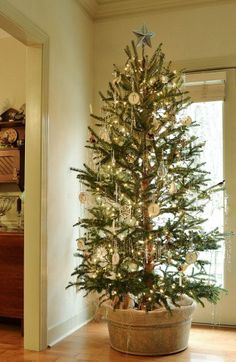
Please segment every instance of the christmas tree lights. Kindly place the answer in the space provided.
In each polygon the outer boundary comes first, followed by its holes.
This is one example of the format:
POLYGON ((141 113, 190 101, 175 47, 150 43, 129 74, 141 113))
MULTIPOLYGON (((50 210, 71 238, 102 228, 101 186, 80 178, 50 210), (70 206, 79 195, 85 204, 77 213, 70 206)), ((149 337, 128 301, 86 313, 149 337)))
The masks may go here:
POLYGON ((87 146, 91 153, 92 163, 77 171, 79 180, 84 188, 79 197, 80 202, 86 206, 87 214, 76 224, 84 235, 77 240, 77 255, 80 261, 72 274, 75 279, 69 283, 68 287, 75 285, 87 293, 98 292, 100 301, 111 300, 114 308, 133 308, 151 310, 161 307, 169 309, 171 303, 176 305, 181 295, 185 294, 202 304, 204 299, 216 303, 219 298, 221 288, 216 285, 212 276, 207 275, 205 268, 209 262, 200 257, 200 251, 217 250, 224 236, 216 229, 209 232, 204 231, 204 220, 201 216, 205 205, 210 199, 212 193, 221 189, 221 185, 209 186, 209 175, 198 162, 197 158, 204 146, 195 136, 189 133, 189 128, 197 126, 189 116, 180 117, 180 112, 190 104, 188 93, 183 90, 183 73, 172 70, 171 63, 166 63, 161 43, 150 58, 146 53, 145 46, 150 46, 152 34, 144 26, 140 31, 134 32, 138 39, 137 44, 133 43, 125 49, 127 60, 123 69, 114 65, 114 78, 109 84, 106 95, 100 93, 102 102, 101 115, 90 114, 95 120, 95 128, 89 127, 90 135, 87 146), (137 49, 137 45, 141 45, 141 50, 137 49))

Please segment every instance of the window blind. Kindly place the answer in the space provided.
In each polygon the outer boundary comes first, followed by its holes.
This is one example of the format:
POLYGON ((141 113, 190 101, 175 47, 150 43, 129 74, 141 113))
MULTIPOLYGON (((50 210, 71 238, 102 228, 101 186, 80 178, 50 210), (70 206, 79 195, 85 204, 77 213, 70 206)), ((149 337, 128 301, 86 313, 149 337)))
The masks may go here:
POLYGON ((190 93, 190 96, 193 102, 221 101, 225 100, 225 93, 226 71, 217 71, 215 72, 209 72, 193 73, 185 74, 184 89, 190 93))

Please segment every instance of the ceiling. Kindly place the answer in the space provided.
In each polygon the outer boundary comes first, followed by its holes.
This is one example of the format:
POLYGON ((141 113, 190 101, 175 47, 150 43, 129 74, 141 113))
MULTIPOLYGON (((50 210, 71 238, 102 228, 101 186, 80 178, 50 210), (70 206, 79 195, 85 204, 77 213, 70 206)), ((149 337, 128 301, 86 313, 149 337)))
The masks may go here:
POLYGON ((133 15, 146 12, 153 11, 158 11, 170 9, 174 8, 178 8, 198 6, 218 4, 236 2, 236 0, 175 0, 77 0, 77 3, 95 20, 120 16, 127 15, 133 15))
POLYGON ((113 4, 116 3, 127 1, 128 0, 96 0, 96 1, 99 5, 103 4, 107 4, 112 3, 110 4, 114 3, 113 4))

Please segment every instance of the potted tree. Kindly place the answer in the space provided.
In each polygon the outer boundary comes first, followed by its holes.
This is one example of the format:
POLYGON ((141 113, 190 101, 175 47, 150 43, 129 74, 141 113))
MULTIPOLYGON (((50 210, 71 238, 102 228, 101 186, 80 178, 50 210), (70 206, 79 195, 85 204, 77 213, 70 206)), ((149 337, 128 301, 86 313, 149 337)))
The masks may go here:
POLYGON ((133 43, 124 50, 128 58, 123 69, 114 65, 114 77, 111 81, 106 95, 100 93, 102 102, 101 115, 90 114, 95 120, 94 128, 89 127, 90 135, 87 146, 89 150, 91 163, 84 165, 84 169, 75 169, 83 189, 80 194, 80 202, 86 206, 87 213, 78 223, 82 236, 77 239, 79 263, 72 274, 75 278, 67 287, 74 286, 89 293, 97 291, 101 303, 105 302, 107 314, 111 345, 116 349, 128 353, 149 355, 168 354, 183 350, 187 347, 191 318, 196 302, 203 304, 204 298, 213 303, 217 302, 221 290, 208 275, 205 266, 209 262, 200 256, 201 251, 217 249, 223 236, 218 229, 208 232, 204 231, 204 221, 201 214, 213 191, 219 190, 221 185, 209 186, 208 174, 196 160, 204 145, 189 131, 195 124, 190 117, 180 117, 181 111, 189 105, 190 99, 182 87, 183 81, 182 73, 171 69, 171 63, 166 64, 161 43, 151 56, 146 55, 146 46, 150 47, 152 34, 145 26, 139 31, 134 32, 137 37, 137 44, 133 43), (136 48, 141 45, 141 52, 136 48))

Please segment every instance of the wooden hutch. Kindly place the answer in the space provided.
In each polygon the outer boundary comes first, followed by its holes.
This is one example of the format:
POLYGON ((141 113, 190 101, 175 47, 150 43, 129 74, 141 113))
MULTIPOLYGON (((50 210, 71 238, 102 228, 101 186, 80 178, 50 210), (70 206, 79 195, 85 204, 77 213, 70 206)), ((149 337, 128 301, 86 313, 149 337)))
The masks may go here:
MULTIPOLYGON (((23 320, 23 281, 24 259, 24 234, 23 230, 0 230, 0 313, 0 317, 13 318, 17 318, 23 320)), ((0 123, 0 140, 3 145, 0 149, 0 184, 16 184, 22 192, 24 189, 24 161, 25 125, 23 121, 8 121, 2 120, 0 123)))

